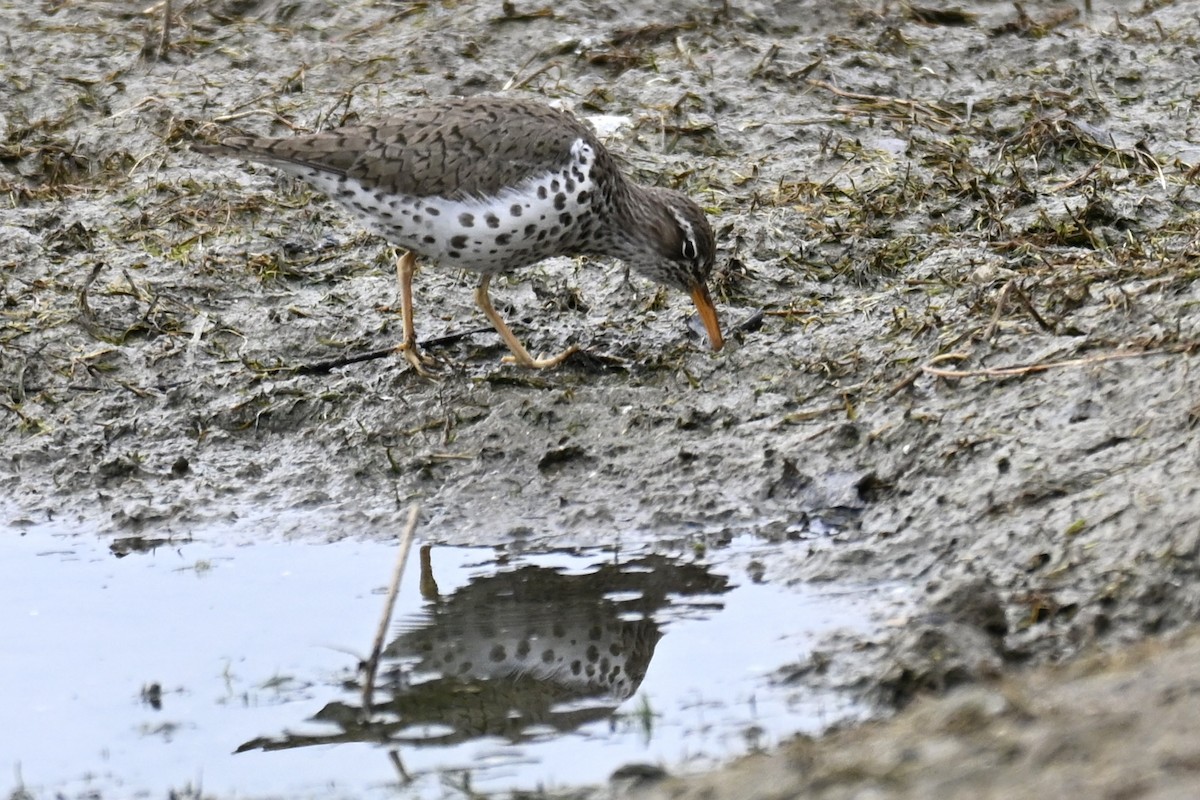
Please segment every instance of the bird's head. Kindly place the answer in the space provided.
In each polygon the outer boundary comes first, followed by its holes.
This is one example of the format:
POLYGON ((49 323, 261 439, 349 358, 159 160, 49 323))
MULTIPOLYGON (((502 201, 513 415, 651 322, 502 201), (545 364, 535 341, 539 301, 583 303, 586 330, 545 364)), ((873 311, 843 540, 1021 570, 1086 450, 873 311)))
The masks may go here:
POLYGON ((631 267, 654 281, 689 294, 695 304, 706 329, 713 350, 720 350, 724 343, 718 317, 706 283, 714 266, 716 250, 715 238, 706 214, 699 206, 681 193, 665 189, 649 188, 644 190, 651 207, 653 224, 646 229, 650 239, 635 255, 626 257, 631 267))

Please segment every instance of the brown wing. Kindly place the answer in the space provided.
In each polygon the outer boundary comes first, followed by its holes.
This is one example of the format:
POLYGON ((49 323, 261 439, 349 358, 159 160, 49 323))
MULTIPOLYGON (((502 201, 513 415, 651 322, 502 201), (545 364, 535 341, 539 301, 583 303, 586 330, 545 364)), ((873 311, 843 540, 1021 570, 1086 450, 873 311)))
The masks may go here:
POLYGON ((490 195, 529 176, 560 167, 568 160, 572 143, 582 137, 599 147, 586 127, 568 115, 535 102, 489 97, 442 100, 378 123, 339 128, 312 135, 277 139, 235 136, 216 146, 196 146, 199 151, 224 153, 269 163, 296 173, 299 166, 356 178, 370 188, 411 195, 455 198, 490 195))

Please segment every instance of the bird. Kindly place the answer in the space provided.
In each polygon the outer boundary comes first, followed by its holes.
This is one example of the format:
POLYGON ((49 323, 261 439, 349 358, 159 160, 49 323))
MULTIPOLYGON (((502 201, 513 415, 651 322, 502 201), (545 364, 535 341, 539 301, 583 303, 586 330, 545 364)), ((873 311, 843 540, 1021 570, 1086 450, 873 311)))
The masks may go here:
POLYGON ((532 99, 480 95, 434 99, 385 119, 288 137, 229 136, 213 143, 194 142, 194 150, 266 164, 301 179, 330 197, 360 224, 402 250, 396 265, 404 333, 397 349, 420 375, 429 360, 418 350, 413 319, 412 279, 419 259, 479 275, 473 299, 512 352, 502 361, 533 369, 556 367, 579 350, 575 345, 552 357, 532 357, 494 308, 488 290, 492 279, 555 256, 612 257, 654 282, 687 293, 695 304, 714 352, 724 344, 719 318, 707 285, 716 255, 715 237, 705 211, 680 191, 637 184, 623 175, 614 158, 589 127, 570 114, 532 99))

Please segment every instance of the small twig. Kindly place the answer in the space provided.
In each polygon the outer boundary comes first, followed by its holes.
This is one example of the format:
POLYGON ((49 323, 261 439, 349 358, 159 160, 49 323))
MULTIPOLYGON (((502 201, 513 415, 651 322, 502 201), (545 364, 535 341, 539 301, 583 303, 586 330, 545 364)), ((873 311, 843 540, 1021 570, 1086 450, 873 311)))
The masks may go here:
POLYGON ((151 43, 151 33, 148 24, 142 52, 143 57, 155 61, 168 61, 171 42, 172 8, 171 0, 161 0, 144 9, 141 13, 145 16, 150 17, 162 11, 162 23, 156 44, 151 43))
POLYGON ((384 358, 397 352, 397 348, 393 345, 385 348, 381 348, 362 353, 347 356, 343 356, 318 362, 290 367, 280 367, 279 372, 292 372, 299 375, 314 374, 325 374, 337 368, 380 358, 384 358))
POLYGON ((784 416, 782 421, 789 424, 795 424, 804 422, 819 418, 828 414, 845 412, 846 408, 845 403, 834 403, 822 406, 790 413, 784 416))
POLYGON ((1048 191, 1053 194, 1057 194, 1074 188, 1088 179, 1093 174, 1101 168, 1103 161, 1095 161, 1084 172, 1075 178, 1065 183, 1058 186, 1048 188, 1048 191))
POLYGON ((1008 295, 1013 288, 1015 283, 1015 278, 1005 283, 998 295, 992 317, 984 331, 981 338, 985 341, 989 341, 993 335, 998 325, 1006 303, 1008 295))
MULTIPOLYGON (((296 374, 325 374, 336 368, 390 356, 397 352, 396 345, 370 351, 297 366, 281 368, 277 371, 284 372, 290 371, 296 374)), ((454 343, 466 337, 494 331, 491 326, 476 328, 421 341, 417 345, 423 349, 454 343)))
POLYGON ((923 373, 946 379, 960 379, 973 377, 1000 378, 1012 377, 1046 371, 1056 368, 1091 365, 1116 360, 1153 356, 1185 353, 1200 347, 1200 343, 1189 343, 1167 347, 1137 351, 1119 351, 1080 358, 1005 367, 968 370, 948 370, 931 367, 932 361, 921 368, 923 373))
POLYGON ((295 132, 303 132, 305 129, 301 126, 294 123, 275 112, 268 109, 248 109, 248 110, 232 112, 220 116, 214 117, 209 121, 217 123, 225 123, 234 121, 240 119, 255 116, 265 116, 270 117, 273 121, 283 125, 295 132))
POLYGON ((168 61, 171 42, 172 4, 171 0, 164 0, 163 7, 163 19, 161 33, 158 47, 157 60, 168 61))
POLYGON ((400 540, 400 550, 386 598, 384 609, 376 634, 370 656, 366 662, 363 690, 362 712, 365 717, 372 713, 374 688, 384 641, 391 619, 401 580, 411 547, 418 520, 419 506, 416 502, 410 508, 407 524, 400 540))
POLYGON ((529 75, 524 78, 518 83, 517 78, 525 69, 537 59, 543 55, 544 50, 537 50, 531 54, 527 60, 519 66, 513 74, 502 87, 501 91, 506 92, 516 88, 521 88, 531 80, 538 75, 552 67, 558 65, 558 61, 551 61, 546 63, 529 75))
POLYGON ((1043 330, 1053 333, 1055 330, 1054 326, 1044 319, 1036 309, 1026 294, 1021 289, 1017 288, 1015 292, 1017 299, 1034 320, 1043 330))
POLYGON ((879 106, 894 106, 907 109, 912 113, 919 112, 931 118, 938 119, 944 122, 962 123, 962 121, 957 115, 935 104, 911 99, 868 94, 844 90, 829 82, 817 79, 809 79, 805 82, 812 86, 824 89, 838 96, 864 103, 879 106))
POLYGON ((0 399, 0 408, 7 410, 17 416, 26 424, 30 425, 34 424, 35 420, 15 406, 0 399))
POLYGON ((392 749, 388 751, 388 757, 390 761, 400 777, 400 782, 402 786, 410 785, 414 779, 405 768, 401 760, 398 749, 392 749))
POLYGON ((912 370, 902 378, 892 385, 884 395, 882 399, 887 400, 913 384, 922 374, 926 374, 926 370, 934 364, 942 361, 951 360, 961 361, 970 357, 971 353, 959 352, 951 352, 932 357, 922 365, 912 370))
POLYGON ((82 315, 87 321, 95 321, 95 316, 88 302, 88 291, 105 265, 104 261, 98 261, 93 267, 88 277, 80 288, 78 294, 78 302, 82 315))

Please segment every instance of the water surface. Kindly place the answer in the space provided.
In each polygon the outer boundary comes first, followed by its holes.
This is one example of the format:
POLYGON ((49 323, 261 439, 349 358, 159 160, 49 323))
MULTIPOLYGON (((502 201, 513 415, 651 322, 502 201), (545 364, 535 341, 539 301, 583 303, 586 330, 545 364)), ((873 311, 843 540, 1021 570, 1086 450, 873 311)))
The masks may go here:
POLYGON ((845 698, 777 684, 775 670, 804 658, 818 637, 834 629, 866 628, 870 595, 860 590, 779 586, 753 581, 753 562, 802 545, 767 543, 749 535, 701 552, 690 547, 515 553, 501 549, 433 547, 425 551, 425 576, 417 549, 406 568, 370 715, 363 715, 359 664, 371 648, 397 545, 348 539, 332 544, 273 542, 237 546, 209 540, 126 542, 119 556, 96 536, 60 536, 39 528, 0 535, 0 604, 7 616, 0 669, 0 704, 17 724, 0 728, 0 761, 34 794, 99 792, 103 798, 193 788, 222 795, 385 796, 407 781, 406 797, 441 797, 459 787, 488 790, 560 787, 605 781, 620 766, 642 762, 676 770, 711 765, 802 731, 814 731, 858 711, 845 698))

